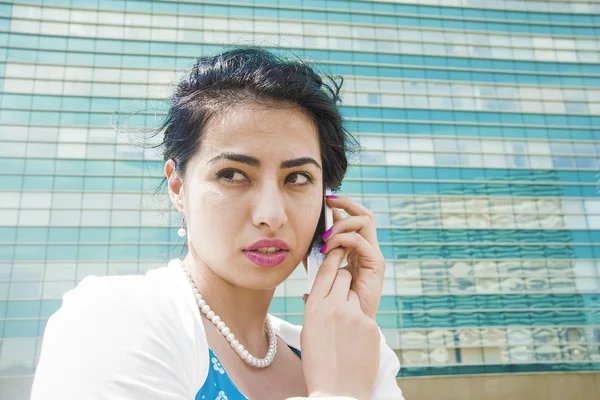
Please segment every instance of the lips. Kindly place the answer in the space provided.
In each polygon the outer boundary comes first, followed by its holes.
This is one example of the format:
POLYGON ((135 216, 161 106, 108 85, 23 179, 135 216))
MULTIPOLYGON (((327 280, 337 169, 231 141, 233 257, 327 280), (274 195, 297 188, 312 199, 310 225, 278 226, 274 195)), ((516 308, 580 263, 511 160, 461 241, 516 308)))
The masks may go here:
POLYGON ((278 239, 263 239, 248 246, 243 250, 244 254, 256 265, 262 267, 273 267, 282 263, 288 256, 289 247, 286 242, 278 239))
POLYGON ((286 259, 288 255, 288 251, 283 251, 283 250, 273 254, 264 254, 257 251, 244 251, 244 254, 255 264, 260 267, 274 267, 282 263, 286 259))
POLYGON ((289 246, 285 241, 278 239, 262 239, 248 246, 243 250, 248 251, 269 248, 275 248, 286 251, 289 250, 289 246))

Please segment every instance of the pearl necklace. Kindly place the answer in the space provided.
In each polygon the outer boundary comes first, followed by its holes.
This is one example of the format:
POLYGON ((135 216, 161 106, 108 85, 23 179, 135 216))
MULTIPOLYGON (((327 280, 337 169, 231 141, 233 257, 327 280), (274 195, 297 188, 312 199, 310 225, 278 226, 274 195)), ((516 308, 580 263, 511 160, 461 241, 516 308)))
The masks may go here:
POLYGON ((202 297, 192 278, 190 270, 182 263, 182 267, 186 273, 190 286, 194 292, 195 298, 199 308, 204 315, 215 325, 241 359, 251 366, 259 368, 266 368, 271 364, 277 351, 277 338, 267 317, 265 321, 265 328, 269 338, 269 349, 265 358, 259 359, 249 353, 239 341, 235 337, 235 336, 221 319, 210 307, 202 297))

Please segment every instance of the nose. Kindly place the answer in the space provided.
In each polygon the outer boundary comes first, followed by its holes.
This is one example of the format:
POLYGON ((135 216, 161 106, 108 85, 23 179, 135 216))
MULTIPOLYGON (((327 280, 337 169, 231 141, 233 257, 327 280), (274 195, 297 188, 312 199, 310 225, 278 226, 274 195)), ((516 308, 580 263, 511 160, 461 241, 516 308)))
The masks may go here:
POLYGON ((267 227, 269 231, 274 232, 278 231, 288 220, 283 194, 281 192, 277 184, 266 184, 259 189, 255 204, 252 211, 252 221, 254 225, 260 228, 267 227))

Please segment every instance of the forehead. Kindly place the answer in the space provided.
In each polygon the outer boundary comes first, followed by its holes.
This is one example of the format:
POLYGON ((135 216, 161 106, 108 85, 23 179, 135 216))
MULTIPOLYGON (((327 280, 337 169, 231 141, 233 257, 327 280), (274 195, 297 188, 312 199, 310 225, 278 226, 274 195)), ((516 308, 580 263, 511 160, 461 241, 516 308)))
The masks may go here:
POLYGON ((310 156, 320 161, 320 149, 317 129, 310 117, 303 111, 297 107, 271 107, 251 104, 237 106, 210 119, 205 128, 201 148, 199 154, 200 158, 212 157, 225 151, 248 154, 260 158, 268 156, 278 161, 303 156, 310 156))

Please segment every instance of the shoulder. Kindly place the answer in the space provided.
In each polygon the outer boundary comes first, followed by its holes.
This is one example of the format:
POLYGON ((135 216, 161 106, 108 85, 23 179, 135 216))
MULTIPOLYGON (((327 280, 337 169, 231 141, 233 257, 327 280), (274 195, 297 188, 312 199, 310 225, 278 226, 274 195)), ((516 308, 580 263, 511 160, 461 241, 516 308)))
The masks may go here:
POLYGON ((194 395, 207 367, 205 362, 208 358, 204 330, 194 305, 194 299, 182 271, 171 264, 167 267, 152 270, 144 276, 85 277, 76 288, 64 294, 62 306, 49 320, 44 333, 42 348, 34 382, 34 393, 40 394, 48 390, 54 393, 63 394, 65 399, 85 398, 95 391, 99 393, 106 392, 107 396, 101 398, 116 398, 125 393, 152 396, 152 388, 162 387, 170 395, 161 398, 182 398, 174 395, 194 395))
POLYGON ((140 316, 150 312, 155 320, 164 311, 166 317, 177 317, 179 313, 174 313, 175 309, 182 309, 189 312, 196 311, 192 293, 189 288, 185 274, 178 264, 179 260, 172 260, 164 267, 148 271, 145 275, 97 276, 89 276, 83 279, 78 285, 63 296, 63 302, 59 312, 67 310, 76 310, 81 309, 85 306, 95 306, 87 312, 97 312, 107 308, 118 314, 134 313, 140 316))
MULTIPOLYGON (((88 305, 91 303, 99 307, 108 307, 119 304, 121 305, 119 311, 127 310, 152 291, 151 284, 146 276, 87 276, 73 289, 67 292, 63 297, 63 303, 60 311, 67 307, 75 306, 84 304, 88 305)), ((160 297, 160 293, 158 290, 155 294, 160 297)))
POLYGON ((273 329, 278 336, 288 345, 296 349, 301 350, 300 337, 302 329, 302 325, 295 325, 288 322, 284 320, 269 314, 268 317, 273 329))
POLYGON ((78 332, 82 338, 94 339, 115 347, 130 346, 148 351, 156 351, 160 348, 174 350, 173 347, 179 347, 182 353, 186 352, 185 347, 206 339, 195 302, 182 270, 172 261, 168 266, 149 271, 146 275, 108 276, 103 277, 91 276, 84 278, 77 287, 64 295, 62 307, 51 317, 48 323, 47 331, 54 327, 61 331, 78 332))
POLYGON ((145 275, 103 276, 89 276, 85 278, 73 289, 64 295, 62 308, 93 304, 95 305, 94 311, 99 309, 116 307, 115 312, 122 313, 133 310, 140 312, 163 304, 166 299, 168 303, 175 302, 178 293, 177 272, 171 265, 150 271, 145 275))
POLYGON ((173 278, 160 280, 153 277, 157 274, 168 277, 167 267, 151 271, 147 275, 107 276, 89 276, 85 278, 73 289, 64 294, 61 307, 51 318, 49 323, 57 320, 66 321, 73 320, 84 321, 89 319, 99 323, 113 323, 121 327, 136 324, 144 324, 158 322, 163 318, 172 318, 173 315, 166 311, 170 308, 178 306, 177 292, 173 286, 173 278))

